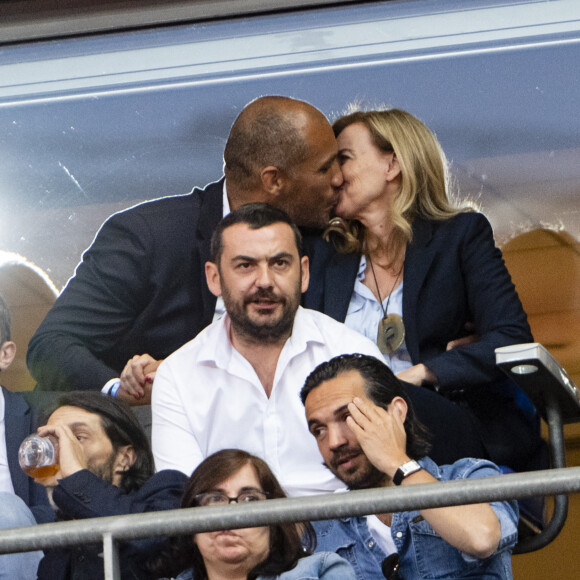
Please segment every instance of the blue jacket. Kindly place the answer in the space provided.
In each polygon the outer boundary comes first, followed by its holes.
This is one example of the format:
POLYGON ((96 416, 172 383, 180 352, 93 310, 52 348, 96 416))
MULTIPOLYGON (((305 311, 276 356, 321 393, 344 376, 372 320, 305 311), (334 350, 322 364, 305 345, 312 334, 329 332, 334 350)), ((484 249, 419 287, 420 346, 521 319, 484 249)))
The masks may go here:
MULTIPOLYGON (((356 576, 350 564, 336 554, 331 552, 320 552, 300 559, 294 568, 277 576, 259 576, 257 580, 355 580, 356 576)), ((188 569, 180 574, 175 580, 193 580, 192 570, 188 569)))
MULTIPOLYGON (((461 552, 442 539, 420 515, 418 511, 394 513, 391 528, 391 534, 400 558, 399 574, 406 580, 446 578, 460 579, 465 578, 512 580, 511 552, 517 540, 518 507, 516 502, 494 502, 490 504, 501 523, 501 539, 495 554, 485 559, 478 559, 461 552)), ((333 550, 351 563, 359 580, 369 580, 383 577, 381 565, 386 555, 376 543, 370 534, 364 517, 312 522, 317 534, 317 549, 322 551, 333 550)), ((498 468, 489 461, 469 458, 457 461, 452 465, 438 466, 428 458, 423 458, 420 463, 430 474, 442 481, 493 476, 501 474, 498 468)))

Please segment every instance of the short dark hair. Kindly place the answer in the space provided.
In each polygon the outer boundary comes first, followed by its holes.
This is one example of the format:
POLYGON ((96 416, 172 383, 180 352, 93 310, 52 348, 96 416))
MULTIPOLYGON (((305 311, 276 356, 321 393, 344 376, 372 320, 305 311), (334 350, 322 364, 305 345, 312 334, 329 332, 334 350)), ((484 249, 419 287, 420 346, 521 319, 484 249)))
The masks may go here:
POLYGON ((61 407, 66 406, 75 407, 100 416, 101 424, 115 451, 126 445, 132 445, 136 455, 136 461, 122 476, 120 487, 127 493, 140 488, 154 473, 154 462, 148 438, 131 409, 125 402, 105 395, 99 392, 85 391, 75 391, 62 395, 51 405, 43 411, 42 416, 45 424, 51 414, 61 407))
POLYGON ((11 340, 11 320, 10 311, 4 299, 0 295, 0 346, 5 342, 11 340))
POLYGON ((404 425, 407 437, 406 452, 413 459, 419 459, 427 455, 431 449, 428 430, 417 418, 413 407, 401 383, 386 364, 374 357, 361 354, 343 354, 317 366, 307 378, 300 394, 301 399, 304 405, 310 392, 322 383, 333 379, 340 375, 353 370, 358 372, 364 380, 365 395, 376 405, 386 409, 395 397, 401 397, 407 402, 408 410, 404 425))
POLYGON ((302 239, 302 235, 287 213, 280 209, 263 202, 256 202, 243 205, 226 216, 218 223, 212 234, 210 251, 211 261, 215 263, 219 266, 221 255, 223 251, 223 232, 228 228, 236 224, 246 224, 250 229, 257 230, 271 225, 277 223, 285 223, 290 226, 293 231, 299 255, 303 256, 302 239))
MULTIPOLYGON (((194 471, 186 485, 181 504, 182 509, 198 506, 197 495, 213 490, 248 464, 253 467, 262 488, 268 495, 269 499, 283 498, 287 496, 265 461, 243 450, 226 449, 215 453, 206 458, 194 471)), ((309 552, 305 552, 297 527, 294 523, 270 524, 270 550, 266 560, 258 564, 248 575, 248 579, 253 579, 260 575, 276 576, 294 567, 299 558, 305 556, 315 548, 316 538, 310 523, 303 524, 305 531, 303 539, 309 552)), ((155 573, 168 575, 175 574, 192 565, 194 580, 204 580, 208 578, 203 558, 196 545, 192 543, 190 535, 172 539, 172 547, 151 567, 155 573)))

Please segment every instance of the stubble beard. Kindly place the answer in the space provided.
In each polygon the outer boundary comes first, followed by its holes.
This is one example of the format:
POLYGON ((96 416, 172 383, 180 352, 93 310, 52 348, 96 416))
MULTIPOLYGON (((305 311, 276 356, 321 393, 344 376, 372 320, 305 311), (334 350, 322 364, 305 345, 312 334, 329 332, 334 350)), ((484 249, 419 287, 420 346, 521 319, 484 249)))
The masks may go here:
POLYGON ((115 463, 116 453, 114 450, 104 464, 98 465, 93 464, 89 462, 87 466, 87 469, 96 476, 108 483, 113 483, 114 475, 114 469, 115 463))
POLYGON ((350 490, 367 489, 377 487, 383 487, 386 483, 386 475, 375 467, 366 457, 360 449, 349 448, 341 450, 333 454, 329 462, 323 463, 335 476, 346 484, 350 490), (360 452, 359 459, 363 462, 346 469, 341 469, 339 462, 341 457, 354 452, 360 452))
MULTIPOLYGON (((114 474, 114 469, 116 454, 114 450, 104 464, 98 465, 89 462, 86 469, 94 475, 108 483, 113 484, 114 474)), ((56 486, 47 486, 46 491, 49 503, 54 512, 60 510, 60 508, 53 499, 54 490, 56 486)))
POLYGON ((264 344, 273 344, 285 339, 291 335, 295 317, 299 305, 300 295, 300 285, 295 294, 287 297, 276 296, 273 292, 260 289, 251 296, 245 298, 241 304, 233 299, 227 287, 222 286, 222 295, 225 307, 231 321, 232 327, 237 336, 249 342, 264 344), (270 321, 266 320, 258 322, 252 319, 248 314, 248 305, 258 298, 278 301, 282 307, 282 313, 277 319, 270 321))

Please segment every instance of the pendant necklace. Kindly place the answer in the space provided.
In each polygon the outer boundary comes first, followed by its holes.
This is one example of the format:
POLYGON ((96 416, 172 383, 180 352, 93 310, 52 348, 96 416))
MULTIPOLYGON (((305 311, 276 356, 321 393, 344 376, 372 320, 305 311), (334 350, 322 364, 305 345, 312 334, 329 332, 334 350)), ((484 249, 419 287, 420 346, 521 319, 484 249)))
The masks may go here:
POLYGON ((387 300, 386 309, 383 305, 383 302, 380 293, 378 282, 376 277, 372 260, 369 253, 368 258, 375 283, 380 305, 383 313, 383 317, 378 326, 377 343, 379 350, 384 354, 390 354, 396 351, 403 344, 405 337, 405 327, 401 316, 397 314, 387 314, 391 295, 395 289, 403 268, 403 263, 399 271, 387 300))

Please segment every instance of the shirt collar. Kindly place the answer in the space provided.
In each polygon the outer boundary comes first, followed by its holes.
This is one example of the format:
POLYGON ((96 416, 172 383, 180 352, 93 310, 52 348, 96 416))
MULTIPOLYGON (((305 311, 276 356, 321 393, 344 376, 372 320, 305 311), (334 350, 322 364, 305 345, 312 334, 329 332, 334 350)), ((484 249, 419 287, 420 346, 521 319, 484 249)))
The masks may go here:
POLYGON ((223 185, 223 213, 222 217, 228 216, 227 215, 231 212, 230 208, 229 201, 227 194, 227 188, 226 181, 224 178, 223 185))
MULTIPOLYGON (((208 334, 206 342, 200 350, 198 362, 214 364, 220 368, 227 369, 231 368, 233 354, 235 350, 230 341, 229 334, 231 321, 227 312, 221 318, 210 325, 207 330, 208 334)), ((287 356, 292 357, 305 351, 310 343, 317 343, 324 344, 324 338, 319 327, 315 324, 315 317, 307 315, 303 307, 299 305, 294 321, 292 333, 284 346, 283 351, 287 356)))

